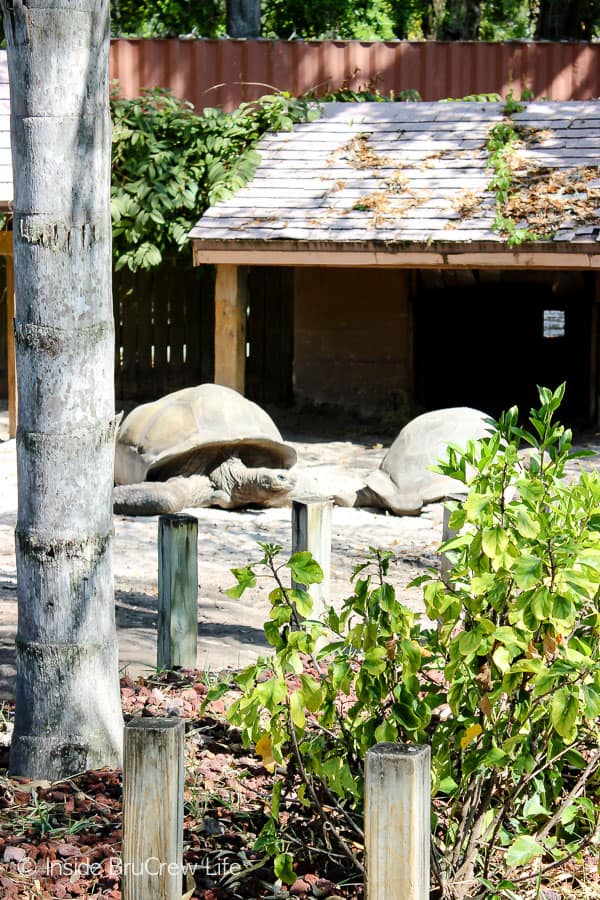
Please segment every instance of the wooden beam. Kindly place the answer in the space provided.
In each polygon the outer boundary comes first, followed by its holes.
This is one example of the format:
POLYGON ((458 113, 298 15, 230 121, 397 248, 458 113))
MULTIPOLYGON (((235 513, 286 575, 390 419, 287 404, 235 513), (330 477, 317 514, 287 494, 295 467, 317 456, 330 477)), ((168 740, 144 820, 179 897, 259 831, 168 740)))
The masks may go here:
POLYGON ((215 288, 215 383, 232 388, 243 394, 245 386, 246 335, 247 283, 247 269, 233 265, 224 265, 218 264, 215 288))
POLYGON ((14 264, 13 255, 6 255, 6 278, 7 356, 8 403, 9 423, 9 438, 15 438, 17 427, 17 383, 14 330, 15 309, 14 264))
POLYGON ((199 244, 194 247, 194 265, 216 264, 219 269, 223 266, 311 266, 377 268, 421 268, 454 269, 458 268, 509 269, 600 270, 600 252, 548 252, 515 250, 487 251, 463 250, 459 247, 448 250, 382 252, 334 249, 326 251, 312 250, 306 248, 290 249, 262 248, 204 248, 199 244))

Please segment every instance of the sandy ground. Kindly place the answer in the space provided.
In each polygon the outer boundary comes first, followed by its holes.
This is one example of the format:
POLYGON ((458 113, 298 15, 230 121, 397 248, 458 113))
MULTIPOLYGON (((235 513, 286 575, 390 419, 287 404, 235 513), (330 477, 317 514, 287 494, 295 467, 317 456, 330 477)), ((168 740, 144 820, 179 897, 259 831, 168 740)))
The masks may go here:
MULTIPOLYGON (((198 666, 216 669, 247 664, 268 648, 261 627, 267 615, 269 583, 265 582, 239 600, 231 600, 223 592, 235 583, 230 571, 260 557, 257 541, 278 543, 288 555, 291 551, 291 510, 287 508, 236 512, 213 509, 188 510, 199 519, 199 571, 198 666)), ((432 504, 420 517, 401 517, 360 509, 334 508, 332 528, 332 565, 330 596, 332 603, 347 596, 352 565, 361 560, 370 546, 392 549, 400 558, 392 576, 400 597, 416 610, 421 606, 420 590, 406 588, 409 581, 437 560, 435 550, 441 538, 442 504, 432 504)), ((116 516, 115 521, 115 600, 121 665, 133 675, 156 664, 157 574, 157 517, 137 518, 116 516)), ((14 684, 14 640, 17 625, 16 572, 13 537, 17 514, 17 490, 15 440, 8 441, 7 416, 0 409, 0 697, 11 696, 14 684)), ((386 450, 380 441, 363 437, 350 441, 317 441, 302 436, 302 440, 289 440, 298 449, 300 493, 313 494, 343 485, 360 484, 360 477, 378 466, 386 450)))
MULTIPOLYGON (((199 519, 199 548, 198 666, 219 670, 229 666, 242 667, 268 648, 261 628, 268 611, 269 582, 265 582, 239 600, 231 600, 223 592, 235 582, 229 571, 261 557, 257 541, 280 543, 284 554, 291 552, 291 510, 287 508, 236 512, 213 509, 188 510, 199 519)), ((331 601, 335 603, 347 595, 352 566, 363 558, 370 545, 393 550, 398 559, 391 574, 399 598, 416 611, 422 609, 420 589, 406 587, 411 580, 431 565, 438 565, 437 548, 441 540, 443 508, 440 503, 428 505, 419 517, 399 517, 376 511, 333 507, 331 601)), ((156 664, 157 572, 157 517, 137 518, 116 516, 115 521, 115 601, 121 666, 134 675, 156 664)), ((346 441, 317 440, 295 433, 293 425, 281 429, 298 453, 299 494, 325 494, 360 483, 360 479, 379 464, 391 439, 354 435, 346 441)), ((17 512, 17 489, 15 441, 8 441, 7 412, 0 410, 0 697, 11 696, 14 685, 14 640, 17 624, 16 577, 14 534, 17 512)), ((600 452, 600 433, 583 434, 580 443, 600 452)), ((600 456, 585 463, 587 469, 600 466, 600 456)))

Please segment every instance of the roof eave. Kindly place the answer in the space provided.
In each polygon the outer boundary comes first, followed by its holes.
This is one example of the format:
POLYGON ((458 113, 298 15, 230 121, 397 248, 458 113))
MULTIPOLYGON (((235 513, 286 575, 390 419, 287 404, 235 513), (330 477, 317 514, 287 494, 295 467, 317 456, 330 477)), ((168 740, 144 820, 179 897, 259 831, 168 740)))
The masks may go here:
POLYGON ((359 242, 272 240, 225 240, 197 238, 192 237, 194 265, 210 264, 351 267, 424 268, 521 268, 600 269, 600 243, 596 241, 546 242, 529 242, 513 247, 502 241, 460 242, 367 241, 359 242))

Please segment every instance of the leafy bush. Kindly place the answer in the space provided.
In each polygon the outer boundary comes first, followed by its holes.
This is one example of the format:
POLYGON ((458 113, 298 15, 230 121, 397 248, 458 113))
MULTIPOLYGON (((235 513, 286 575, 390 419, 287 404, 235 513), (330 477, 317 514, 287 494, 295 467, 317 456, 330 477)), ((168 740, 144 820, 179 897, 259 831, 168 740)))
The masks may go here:
POLYGON ((225 32, 225 0, 205 0, 201 3, 190 0, 111 0, 111 31, 113 35, 122 36, 133 35, 144 38, 162 38, 189 35, 209 37, 223 36, 225 32))
POLYGON ((195 113, 191 104, 173 97, 169 90, 155 89, 134 100, 121 99, 114 92, 111 101, 113 136, 111 202, 113 225, 113 246, 117 269, 127 265, 131 269, 155 267, 165 257, 176 255, 187 245, 187 234, 208 206, 231 195, 251 179, 260 157, 253 147, 266 131, 290 130, 294 123, 319 116, 318 110, 307 101, 297 100, 284 93, 268 95, 253 103, 243 103, 230 114, 216 108, 205 108, 200 116, 195 113))
MULTIPOLYGON (((265 634, 274 651, 236 676, 241 695, 229 708, 228 717, 248 745, 254 744, 265 765, 282 773, 275 784, 272 811, 257 845, 274 856, 278 876, 288 882, 293 877, 292 862, 278 817, 282 795, 297 796, 300 803, 313 808, 327 834, 359 868, 364 754, 378 741, 429 743, 432 750, 434 872, 449 896, 492 896, 516 889, 520 881, 543 875, 596 840, 600 697, 600 477, 582 471, 576 480, 564 479, 567 462, 580 455, 572 450, 570 431, 553 421, 565 386, 554 391, 540 389, 540 409, 531 411, 528 430, 519 426, 516 407, 500 417, 489 437, 469 444, 465 450, 451 446, 439 470, 470 485, 465 503, 455 503, 449 525, 459 534, 441 547, 453 564, 445 585, 435 571, 421 579, 429 622, 419 626, 414 614, 397 601, 388 576, 393 554, 376 550, 352 574, 353 591, 338 612, 330 610, 323 624, 309 620, 313 606, 308 592, 284 586, 283 570, 288 567, 295 582, 309 585, 322 577, 310 554, 297 554, 281 564, 278 546, 264 545, 261 561, 233 572, 238 582, 229 595, 239 597, 265 570, 275 582, 265 634), (518 450, 523 441, 531 448, 524 454, 518 450)), ((227 684, 213 688, 208 699, 223 695, 227 684)))
POLYGON ((393 4, 388 0, 315 0, 268 0, 263 6, 263 31, 266 36, 288 39, 296 37, 307 38, 334 38, 368 40, 388 40, 396 38, 393 4))

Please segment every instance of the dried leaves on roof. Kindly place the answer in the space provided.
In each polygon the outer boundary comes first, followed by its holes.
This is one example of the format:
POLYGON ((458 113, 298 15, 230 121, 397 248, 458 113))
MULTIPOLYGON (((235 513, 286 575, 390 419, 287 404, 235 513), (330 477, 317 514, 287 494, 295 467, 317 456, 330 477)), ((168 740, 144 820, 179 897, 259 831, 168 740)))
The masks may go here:
POLYGON ((513 190, 502 208, 503 215, 517 222, 524 223, 540 237, 552 237, 557 230, 564 228, 576 228, 589 225, 599 225, 598 213, 600 206, 600 177, 597 167, 579 166, 569 169, 543 168, 528 164, 513 172, 513 190))
POLYGON ((353 167, 359 169, 364 169, 377 168, 387 164, 388 160, 384 157, 380 156, 368 143, 371 133, 359 133, 341 147, 332 153, 328 160, 329 164, 338 159, 346 160, 353 167))

